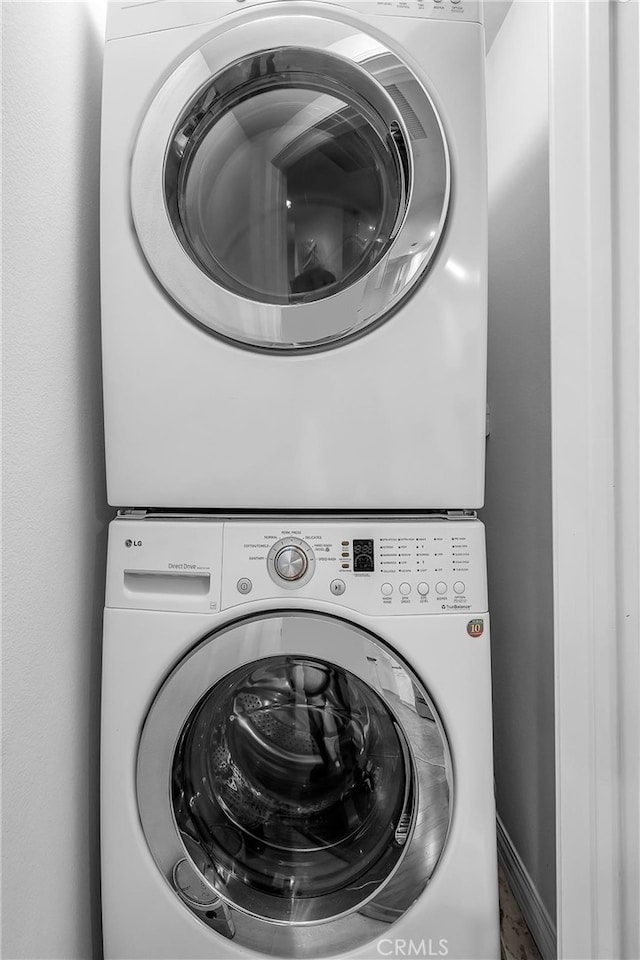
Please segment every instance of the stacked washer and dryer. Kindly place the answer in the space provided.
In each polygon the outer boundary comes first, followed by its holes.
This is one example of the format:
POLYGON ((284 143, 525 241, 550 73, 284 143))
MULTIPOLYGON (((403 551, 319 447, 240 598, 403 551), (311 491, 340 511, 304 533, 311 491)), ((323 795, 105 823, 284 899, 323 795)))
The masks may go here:
POLYGON ((474 514, 483 499, 486 355, 486 185, 484 111, 484 41, 478 0, 202 0, 109 4, 105 58, 101 189, 104 409, 109 503, 120 508, 110 528, 104 630, 102 726, 102 886, 105 959, 448 957, 460 960, 497 960, 499 954, 489 640, 484 530, 474 514))

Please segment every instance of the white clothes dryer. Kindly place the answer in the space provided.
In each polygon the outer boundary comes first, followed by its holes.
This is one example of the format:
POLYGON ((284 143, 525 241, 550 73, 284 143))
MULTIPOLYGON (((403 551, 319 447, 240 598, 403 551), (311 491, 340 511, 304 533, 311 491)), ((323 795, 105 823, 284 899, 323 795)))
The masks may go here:
POLYGON ((483 501, 486 351, 486 188, 483 30, 477 0, 342 0, 338 3, 264 0, 194 2, 110 3, 104 73, 101 239, 105 424, 109 502, 126 507, 304 509, 430 509, 479 507, 483 501))
POLYGON ((271 957, 447 957, 451 960, 498 960, 500 954, 492 758, 491 685, 483 526, 476 520, 270 518, 262 520, 121 518, 110 527, 103 660, 101 790, 103 927, 105 960, 271 957))

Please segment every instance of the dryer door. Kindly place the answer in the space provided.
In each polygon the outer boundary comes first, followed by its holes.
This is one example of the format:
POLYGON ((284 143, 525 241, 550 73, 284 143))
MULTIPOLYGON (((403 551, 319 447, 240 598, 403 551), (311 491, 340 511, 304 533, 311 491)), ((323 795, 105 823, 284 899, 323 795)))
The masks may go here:
POLYGON ((445 222, 450 192, 449 159, 442 126, 424 85, 392 49, 350 24, 315 15, 261 15, 210 37, 169 76, 148 109, 132 157, 131 210, 142 249, 161 284, 188 315, 222 337, 257 348, 281 350, 317 349, 342 343, 382 322, 422 278, 435 251, 445 222))
POLYGON ((432 875, 445 844, 451 813, 451 773, 446 737, 434 705, 411 673, 381 642, 363 630, 338 619, 310 613, 279 612, 237 622, 204 639, 164 682, 148 714, 140 740, 137 781, 140 816, 149 847, 163 875, 193 913, 220 933, 260 952, 284 956, 309 957, 352 948, 371 939, 413 904, 432 875))

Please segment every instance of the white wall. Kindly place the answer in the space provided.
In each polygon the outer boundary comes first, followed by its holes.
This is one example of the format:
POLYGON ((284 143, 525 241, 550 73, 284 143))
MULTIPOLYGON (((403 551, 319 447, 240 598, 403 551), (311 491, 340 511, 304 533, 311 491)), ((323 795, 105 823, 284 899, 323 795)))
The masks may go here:
POLYGON ((515 0, 489 52, 487 62, 489 174, 489 350, 488 390, 492 429, 487 450, 486 507, 482 515, 487 526, 494 691, 495 763, 498 813, 551 918, 555 917, 555 853, 554 688, 550 371, 548 117, 548 3, 515 0))
POLYGON ((101 955, 98 841, 99 678, 106 521, 100 379, 98 256, 98 159, 102 42, 99 3, 3 3, 4 193, 4 570, 2 806, 2 956, 6 958, 96 958, 101 955))

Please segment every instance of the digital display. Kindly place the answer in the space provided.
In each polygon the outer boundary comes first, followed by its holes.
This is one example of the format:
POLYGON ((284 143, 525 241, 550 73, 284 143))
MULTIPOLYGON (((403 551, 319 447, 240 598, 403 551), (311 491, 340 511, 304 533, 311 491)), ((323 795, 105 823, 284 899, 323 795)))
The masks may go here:
POLYGON ((353 556, 354 572, 373 572, 375 568, 374 563, 374 542, 371 538, 366 540, 353 540, 353 556))

